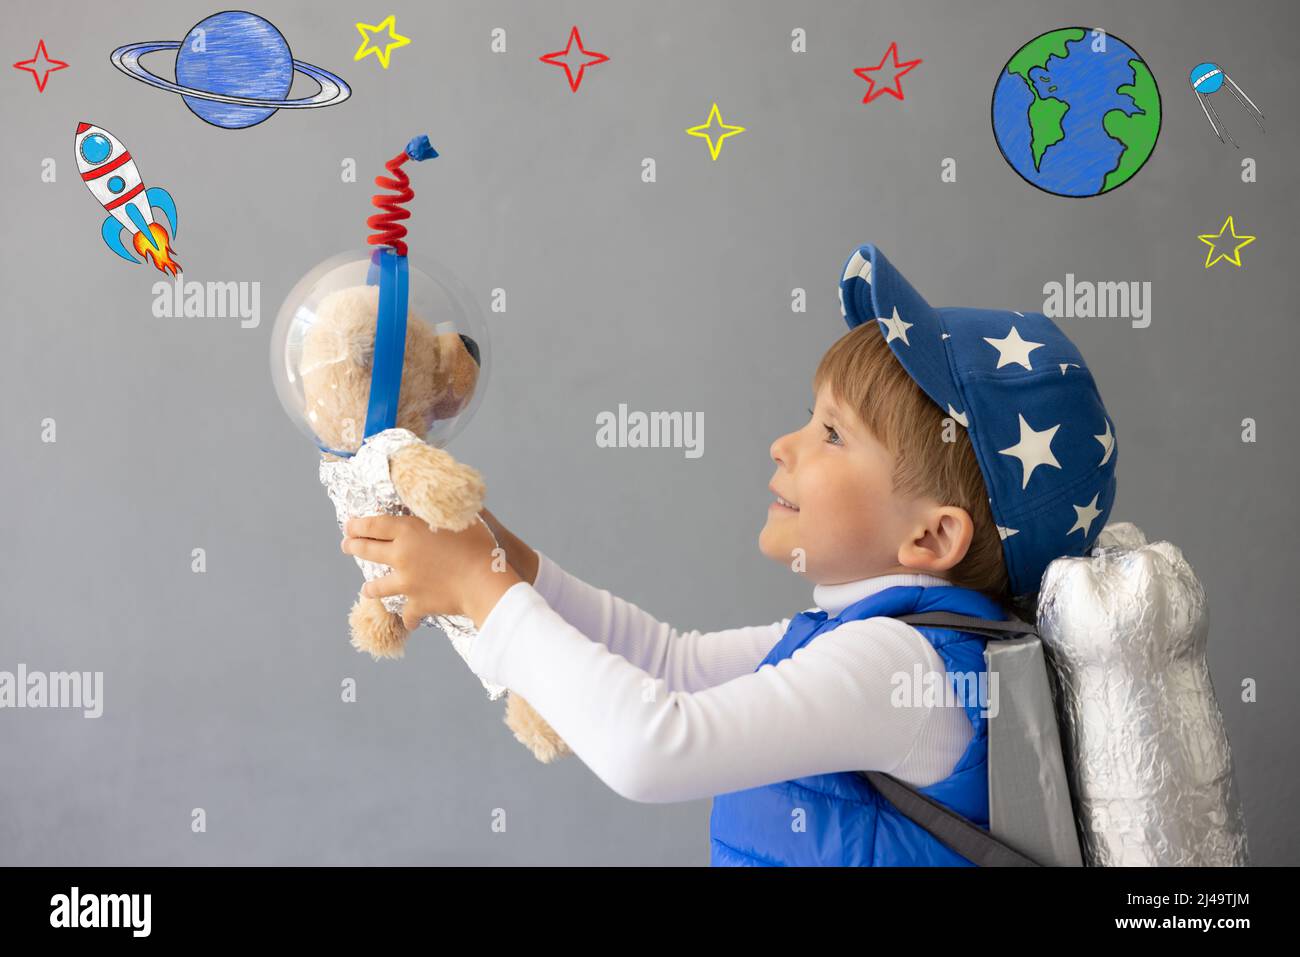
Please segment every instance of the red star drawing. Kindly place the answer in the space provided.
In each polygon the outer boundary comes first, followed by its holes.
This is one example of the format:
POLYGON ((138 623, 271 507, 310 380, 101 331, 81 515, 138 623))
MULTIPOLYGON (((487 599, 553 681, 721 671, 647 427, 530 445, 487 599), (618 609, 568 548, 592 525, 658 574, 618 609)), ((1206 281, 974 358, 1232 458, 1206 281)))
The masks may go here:
POLYGON ((34 58, 13 64, 14 68, 28 71, 32 73, 39 92, 44 91, 50 73, 69 67, 69 63, 48 58, 43 38, 38 43, 34 58))
POLYGON ((549 53, 540 57, 541 61, 552 65, 561 66, 565 69, 571 91, 576 93, 581 83, 585 69, 590 66, 607 61, 609 57, 603 54, 586 50, 583 46, 578 27, 574 25, 572 29, 565 49, 549 53), (578 47, 578 52, 588 58, 578 64, 576 78, 569 61, 575 40, 578 47))
POLYGON ((862 102, 868 103, 886 92, 901 101, 904 97, 900 83, 900 78, 921 63, 919 59, 899 63, 896 42, 892 42, 879 64, 874 67, 855 68, 853 72, 870 84, 869 88, 862 102), (881 85, 878 89, 875 79, 867 74, 884 68, 886 61, 892 57, 894 73, 891 86, 881 85))

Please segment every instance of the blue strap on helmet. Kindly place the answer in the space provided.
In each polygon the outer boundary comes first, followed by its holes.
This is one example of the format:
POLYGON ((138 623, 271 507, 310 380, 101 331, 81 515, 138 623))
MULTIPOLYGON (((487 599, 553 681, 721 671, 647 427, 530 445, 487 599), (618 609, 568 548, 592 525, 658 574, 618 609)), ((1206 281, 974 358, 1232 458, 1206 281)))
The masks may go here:
POLYGON ((370 393, 363 439, 395 426, 401 384, 408 309, 408 260, 389 249, 379 250, 379 297, 370 393))
MULTIPOLYGON (((408 307, 408 260, 390 248, 381 248, 372 252, 366 284, 379 286, 379 294, 370 387, 363 439, 395 426, 401 386, 408 307)), ((321 451, 342 458, 351 458, 356 452, 330 448, 317 440, 316 444, 321 451)))

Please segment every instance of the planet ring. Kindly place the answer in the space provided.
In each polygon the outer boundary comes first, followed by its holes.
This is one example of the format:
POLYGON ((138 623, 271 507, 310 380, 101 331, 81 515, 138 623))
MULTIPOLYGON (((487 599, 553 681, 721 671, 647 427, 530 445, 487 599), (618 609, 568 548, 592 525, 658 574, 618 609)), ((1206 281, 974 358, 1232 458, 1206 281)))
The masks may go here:
POLYGON ((321 88, 315 95, 296 99, 264 99, 216 93, 182 86, 153 74, 138 61, 145 55, 156 51, 179 49, 182 41, 151 41, 129 44, 114 50, 110 56, 112 64, 127 75, 160 89, 205 100, 244 106, 277 109, 310 108, 332 105, 345 101, 351 94, 351 89, 343 79, 315 66, 296 59, 292 60, 294 71, 303 73, 319 84, 321 88))

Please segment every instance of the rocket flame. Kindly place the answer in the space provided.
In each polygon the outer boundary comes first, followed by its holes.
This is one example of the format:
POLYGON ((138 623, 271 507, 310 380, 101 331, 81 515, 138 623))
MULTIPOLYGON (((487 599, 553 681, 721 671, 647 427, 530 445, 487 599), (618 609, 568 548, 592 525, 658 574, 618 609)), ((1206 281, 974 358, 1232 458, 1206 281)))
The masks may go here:
POLYGON ((132 242, 136 253, 153 264, 159 271, 168 272, 174 276, 184 267, 172 257, 169 245, 169 238, 165 229, 156 222, 149 225, 149 237, 142 230, 134 234, 132 242))

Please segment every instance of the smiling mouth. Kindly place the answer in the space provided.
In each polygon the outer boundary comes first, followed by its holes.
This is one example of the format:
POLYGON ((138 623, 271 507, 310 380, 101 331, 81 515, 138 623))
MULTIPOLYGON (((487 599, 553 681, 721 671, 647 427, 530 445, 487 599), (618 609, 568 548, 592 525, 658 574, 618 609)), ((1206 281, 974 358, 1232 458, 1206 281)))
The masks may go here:
POLYGON ((776 500, 770 507, 798 513, 799 508, 783 498, 779 495, 776 495, 776 500))

